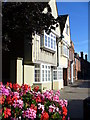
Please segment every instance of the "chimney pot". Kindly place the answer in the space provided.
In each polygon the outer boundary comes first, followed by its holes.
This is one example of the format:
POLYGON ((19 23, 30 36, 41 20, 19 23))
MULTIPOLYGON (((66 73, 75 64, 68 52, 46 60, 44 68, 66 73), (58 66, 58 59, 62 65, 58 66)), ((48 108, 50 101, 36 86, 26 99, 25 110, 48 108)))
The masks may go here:
POLYGON ((81 52, 81 57, 83 60, 83 52, 81 52))
POLYGON ((87 61, 87 53, 85 56, 85 60, 87 61))

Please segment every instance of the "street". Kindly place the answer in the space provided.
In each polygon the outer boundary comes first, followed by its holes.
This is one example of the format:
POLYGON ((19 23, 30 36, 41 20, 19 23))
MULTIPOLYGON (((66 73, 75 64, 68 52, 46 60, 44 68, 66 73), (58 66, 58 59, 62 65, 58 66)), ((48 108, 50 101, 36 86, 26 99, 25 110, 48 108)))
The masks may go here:
POLYGON ((67 99, 68 101, 68 115, 71 119, 69 120, 83 120, 83 100, 89 96, 90 96, 90 80, 80 80, 76 81, 71 85, 63 87, 65 88, 59 91, 61 91, 61 98, 63 99, 67 99))

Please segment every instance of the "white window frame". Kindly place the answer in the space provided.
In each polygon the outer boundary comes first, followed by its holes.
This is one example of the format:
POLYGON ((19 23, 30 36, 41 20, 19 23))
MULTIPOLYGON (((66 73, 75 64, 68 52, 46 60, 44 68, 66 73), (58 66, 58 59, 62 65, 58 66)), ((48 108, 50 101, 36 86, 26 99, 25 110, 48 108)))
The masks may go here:
POLYGON ((63 55, 69 58, 69 50, 67 46, 63 44, 61 48, 62 54, 63 55))
POLYGON ((63 68, 61 67, 57 67, 59 68, 53 69, 53 79, 54 81, 58 81, 63 80, 63 68), (54 79, 54 72, 57 71, 57 79, 54 79), (61 75, 61 76, 60 77, 60 75, 61 75))
POLYGON ((36 79, 35 74, 35 70, 39 70, 40 72, 38 73, 41 73, 40 68, 40 64, 35 64, 38 65, 39 65, 39 67, 35 67, 34 65, 34 82, 36 83, 41 82, 41 75, 39 75, 39 77, 40 81, 35 81, 35 77, 36 79))
POLYGON ((69 27, 66 23, 66 34, 69 35, 69 27))
POLYGON ((46 49, 52 49, 50 50, 56 51, 56 43, 55 45, 56 41, 56 35, 51 32, 49 35, 45 33, 47 32, 44 31, 44 47, 48 48, 46 49), (46 41, 45 42, 45 36, 47 36, 47 46, 45 43, 46 41), (48 41, 50 42, 50 46, 48 46, 48 41), (53 45, 53 48, 50 47, 52 47, 51 44, 53 45), (51 39, 49 40, 48 39, 49 37, 51 39), (52 43, 51 41, 52 38, 52 43), (55 42, 55 43, 54 44, 54 42, 55 42))
POLYGON ((41 82, 50 82, 51 81, 51 66, 47 64, 41 64, 41 78, 41 82), (43 70, 44 72, 44 81, 42 78, 43 78, 42 73, 43 70), (50 77, 49 77, 50 79, 48 79, 48 75, 49 75, 48 72, 50 72, 50 77), (46 74, 47 71, 47 75, 46 74), (47 78, 45 77, 47 76, 47 78), (42 67, 43 66, 45 67, 42 67), (46 67, 47 67, 47 68, 46 69, 46 67), (49 67, 50 67, 50 68, 49 69, 49 67))

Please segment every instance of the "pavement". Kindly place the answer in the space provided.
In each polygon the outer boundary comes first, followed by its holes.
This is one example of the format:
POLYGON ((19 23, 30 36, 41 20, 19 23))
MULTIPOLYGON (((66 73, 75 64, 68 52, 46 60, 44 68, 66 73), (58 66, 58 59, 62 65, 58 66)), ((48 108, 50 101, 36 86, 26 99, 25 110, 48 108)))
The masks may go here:
POLYGON ((84 119, 83 116, 83 100, 87 98, 89 95, 90 97, 90 80, 78 80, 76 81, 72 84, 68 86, 66 86, 62 89, 60 93, 61 93, 61 99, 67 99, 68 101, 68 108, 67 106, 68 110, 68 115, 70 118, 70 120, 83 120, 84 119))

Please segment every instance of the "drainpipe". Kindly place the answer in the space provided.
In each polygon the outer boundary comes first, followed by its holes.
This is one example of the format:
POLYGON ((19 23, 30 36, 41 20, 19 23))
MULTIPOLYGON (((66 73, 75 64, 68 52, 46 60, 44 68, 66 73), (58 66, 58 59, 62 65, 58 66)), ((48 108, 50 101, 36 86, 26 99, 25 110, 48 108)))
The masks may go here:
POLYGON ((74 64, 72 60, 71 62, 71 83, 73 83, 73 64, 74 64))
POLYGON ((51 78, 52 84, 51 88, 53 91, 53 65, 51 68, 51 78))

